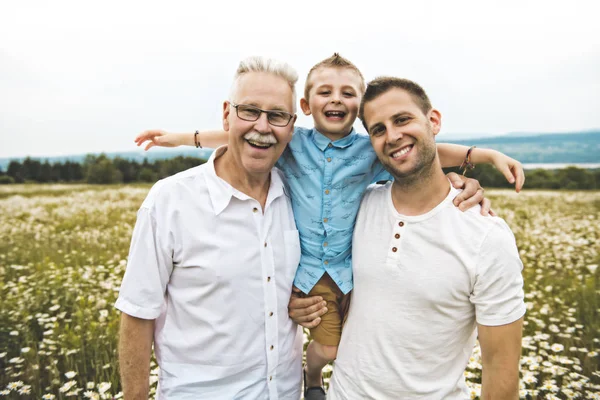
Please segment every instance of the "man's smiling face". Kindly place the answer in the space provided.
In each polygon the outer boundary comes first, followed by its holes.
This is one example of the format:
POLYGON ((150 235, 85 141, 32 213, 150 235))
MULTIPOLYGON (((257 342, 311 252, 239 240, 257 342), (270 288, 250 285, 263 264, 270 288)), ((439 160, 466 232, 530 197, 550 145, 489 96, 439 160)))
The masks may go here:
POLYGON ((439 132, 441 124, 441 114, 433 108, 425 114, 407 91, 397 88, 392 88, 364 105, 364 120, 374 149, 380 161, 384 166, 396 179, 400 179, 412 176, 432 167, 436 154, 436 145, 434 137, 439 132))
POLYGON ((245 170, 239 173, 259 174, 269 173, 291 139, 295 117, 284 127, 275 126, 268 122, 266 113, 262 113, 256 121, 247 121, 239 117, 236 109, 231 103, 253 106, 264 110, 281 111, 293 115, 293 93, 291 87, 285 79, 270 73, 260 72, 249 72, 239 77, 236 90, 233 94, 232 102, 225 102, 223 118, 224 130, 229 132, 228 150, 240 166, 245 170))

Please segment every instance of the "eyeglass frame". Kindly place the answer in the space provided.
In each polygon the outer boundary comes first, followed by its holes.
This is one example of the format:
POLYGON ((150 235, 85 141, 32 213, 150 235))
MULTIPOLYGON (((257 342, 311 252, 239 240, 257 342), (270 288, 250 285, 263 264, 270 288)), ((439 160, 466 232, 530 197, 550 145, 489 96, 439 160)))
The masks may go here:
POLYGON ((245 104, 237 104, 233 102, 230 102, 231 106, 236 109, 236 116, 242 120, 249 122, 254 122, 259 120, 263 112, 267 115, 267 122, 271 125, 278 127, 284 127, 288 126, 290 122, 291 122, 295 115, 290 113, 286 111, 278 110, 264 110, 254 106, 245 104), (239 116, 239 106, 249 107, 258 111, 260 111, 257 118, 253 120, 246 119, 239 116), (288 122, 284 125, 277 125, 272 123, 269 119, 270 113, 281 113, 285 114, 289 116, 288 122))

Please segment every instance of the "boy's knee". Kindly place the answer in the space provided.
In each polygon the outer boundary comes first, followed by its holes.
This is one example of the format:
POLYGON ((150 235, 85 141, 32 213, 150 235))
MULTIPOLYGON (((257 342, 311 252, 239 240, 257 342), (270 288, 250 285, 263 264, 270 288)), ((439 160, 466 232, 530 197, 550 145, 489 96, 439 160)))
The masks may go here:
POLYGON ((321 350, 323 354, 324 358, 325 358, 330 361, 334 361, 336 359, 337 355, 338 346, 322 345, 321 346, 321 350))

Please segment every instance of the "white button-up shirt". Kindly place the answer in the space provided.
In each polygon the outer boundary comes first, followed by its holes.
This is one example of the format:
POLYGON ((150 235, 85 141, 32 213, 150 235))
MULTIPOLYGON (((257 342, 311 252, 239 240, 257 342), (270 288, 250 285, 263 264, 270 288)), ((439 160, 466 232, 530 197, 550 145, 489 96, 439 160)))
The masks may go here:
POLYGON ((158 398, 181 399, 300 399, 302 347, 302 330, 288 318, 287 306, 300 256, 299 239, 294 220, 290 201, 278 170, 273 168, 264 214, 259 202, 240 192, 216 175, 213 161, 228 149, 224 146, 215 151, 207 163, 159 181, 151 190, 140 208, 132 239, 128 263, 116 307, 126 314, 143 319, 155 319, 154 348, 160 368, 158 398))

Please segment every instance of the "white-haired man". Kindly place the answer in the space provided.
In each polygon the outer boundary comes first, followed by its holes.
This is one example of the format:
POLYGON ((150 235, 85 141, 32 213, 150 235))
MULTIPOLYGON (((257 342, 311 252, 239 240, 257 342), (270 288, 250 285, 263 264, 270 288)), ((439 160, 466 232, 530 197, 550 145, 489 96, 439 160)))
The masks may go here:
POLYGON ((116 307, 122 311, 119 352, 123 388, 126 399, 148 399, 149 369, 152 344, 160 367, 158 398, 197 399, 228 399, 241 398, 298 399, 300 395, 302 348, 302 331, 288 317, 287 306, 300 254, 299 240, 290 203, 279 171, 272 168, 292 137, 295 114, 295 85, 298 75, 288 65, 260 58, 242 61, 237 71, 230 98, 223 106, 223 127, 229 134, 228 144, 217 149, 207 163, 162 180, 153 187, 139 210, 131 244, 129 259, 116 307))

